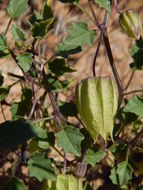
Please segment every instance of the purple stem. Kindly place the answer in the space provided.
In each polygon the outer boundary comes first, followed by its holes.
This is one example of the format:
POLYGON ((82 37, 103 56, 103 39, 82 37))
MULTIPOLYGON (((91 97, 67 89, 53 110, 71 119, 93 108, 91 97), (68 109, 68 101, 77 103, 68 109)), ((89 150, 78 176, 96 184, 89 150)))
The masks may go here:
POLYGON ((97 47, 94 58, 93 65, 93 76, 95 77, 96 76, 95 69, 96 60, 98 55, 99 50, 101 43, 104 29, 105 28, 101 27, 100 32, 99 40, 97 46, 97 47))

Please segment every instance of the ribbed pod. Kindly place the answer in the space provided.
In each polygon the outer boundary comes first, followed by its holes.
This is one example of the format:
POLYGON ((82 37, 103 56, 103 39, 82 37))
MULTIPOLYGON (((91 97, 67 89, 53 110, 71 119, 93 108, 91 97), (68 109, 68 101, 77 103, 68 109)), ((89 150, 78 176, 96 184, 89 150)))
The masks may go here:
POLYGON ((61 174, 60 173, 57 177, 56 186, 56 190, 83 190, 82 182, 81 179, 79 179, 71 175, 61 174))
POLYGON ((119 17, 119 23, 124 32, 130 37, 136 39, 136 40, 139 39, 140 36, 142 31, 142 23, 140 18, 137 13, 132 10, 127 10, 123 12, 122 12, 119 17))
POLYGON ((84 80, 80 83, 77 85, 75 94, 76 98, 76 105, 79 113, 86 127, 94 141, 96 141, 99 134, 106 140, 109 135, 112 138, 113 127, 114 125, 114 117, 117 109, 118 99, 118 91, 115 84, 114 83, 109 77, 93 77, 84 80))

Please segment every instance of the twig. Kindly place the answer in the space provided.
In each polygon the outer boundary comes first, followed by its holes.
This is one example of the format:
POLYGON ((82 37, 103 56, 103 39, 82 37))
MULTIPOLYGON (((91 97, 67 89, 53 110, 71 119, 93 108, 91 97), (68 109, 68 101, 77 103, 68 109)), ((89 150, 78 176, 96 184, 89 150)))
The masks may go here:
POLYGON ((10 19, 7 26, 5 31, 4 34, 5 36, 7 33, 9 28, 12 21, 12 18, 10 18, 10 19))
POLYGON ((103 37, 105 46, 109 61, 110 65, 116 81, 118 88, 119 93, 122 98, 123 94, 124 89, 118 73, 114 60, 112 53, 112 52, 109 41, 107 32, 107 28, 106 27, 103 33, 103 37))
POLYGON ((94 22, 98 27, 99 29, 100 27, 100 25, 98 21, 95 13, 92 5, 92 0, 88 0, 88 3, 92 14, 95 22, 94 22))
POLYGON ((2 114, 5 121, 7 120, 3 109, 2 103, 0 103, 1 109, 2 114))
POLYGON ((143 89, 138 89, 136 90, 131 91, 127 92, 124 92, 123 94, 124 96, 127 95, 139 92, 139 93, 143 93, 143 89))
POLYGON ((132 148, 134 147, 141 138, 143 138, 143 129, 135 136, 136 137, 129 142, 129 147, 132 148))
POLYGON ((55 116, 53 115, 51 116, 39 119, 34 120, 30 120, 34 123, 41 122, 41 121, 45 121, 55 118, 55 116))
POLYGON ((95 24, 97 23, 94 21, 94 20, 89 14, 79 3, 75 2, 73 3, 86 15, 89 19, 90 20, 95 24))
POLYGON ((134 67, 133 69, 130 76, 129 81, 127 83, 127 85, 126 85, 124 90, 127 90, 129 86, 130 85, 135 73, 136 69, 134 67))
POLYGON ((118 9, 118 5, 117 0, 114 0, 115 4, 115 6, 117 13, 121 14, 120 13, 122 12, 118 9))
POLYGON ((101 29, 99 39, 97 46, 97 47, 94 58, 93 65, 93 76, 96 76, 95 66, 97 57, 98 55, 99 50, 101 43, 103 34, 103 30, 105 29, 101 29))
POLYGON ((63 159, 64 157, 60 151, 54 146, 51 147, 54 149, 63 159))

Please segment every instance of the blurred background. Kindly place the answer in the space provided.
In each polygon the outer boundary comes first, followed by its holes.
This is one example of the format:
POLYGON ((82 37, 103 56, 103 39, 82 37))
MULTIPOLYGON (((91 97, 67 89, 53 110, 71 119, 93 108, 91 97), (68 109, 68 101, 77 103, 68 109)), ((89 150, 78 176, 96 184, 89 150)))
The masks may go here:
MULTIPOLYGON (((95 29, 95 26, 88 19, 79 9, 72 5, 68 4, 64 4, 59 1, 52 0, 52 7, 56 20, 54 28, 48 35, 45 39, 41 41, 42 45, 42 54, 48 59, 55 54, 57 44, 63 40, 67 34, 68 29, 70 28, 73 22, 80 21, 85 21, 88 25, 89 29, 95 29)), ((131 71, 128 65, 133 61, 129 54, 128 49, 133 45, 133 40, 127 37, 121 30, 118 23, 118 16, 113 3, 112 8, 112 12, 109 19, 108 27, 108 31, 111 48, 114 56, 116 65, 120 76, 124 86, 125 86, 129 78, 131 71)), ((92 65, 97 44, 97 40, 95 40, 93 47, 87 48, 82 52, 68 57, 68 64, 73 67, 76 71, 66 77, 74 79, 74 81, 71 87, 68 91, 64 92, 60 95, 60 98, 65 101, 74 100, 74 88, 77 83, 82 79, 92 76, 92 65)), ((29 43, 31 43, 32 39, 30 36, 30 29, 27 23, 28 19, 32 13, 33 9, 40 11, 43 5, 44 0, 30 0, 30 8, 22 16, 13 22, 20 26, 26 34, 27 38, 29 38, 29 43)), ((11 58, 6 58, 4 59, 0 59, 0 70, 4 77, 4 86, 11 84, 15 81, 15 78, 8 76, 8 71, 15 74, 22 75, 21 71, 16 64, 11 58)), ((109 75, 113 77, 108 61, 108 60, 104 46, 102 42, 96 64, 96 72, 97 76, 104 76, 109 75)), ((137 11, 143 21, 143 0, 119 0, 118 7, 120 10, 133 9, 137 11)), ((0 0, 0 33, 4 32, 8 23, 9 19, 7 12, 7 6, 9 2, 8 0, 0 0)), ((10 157, 4 157, 0 152, 0 187, 6 178, 6 177, 11 166, 11 162, 10 157)), ((143 87, 143 71, 137 71, 131 84, 128 90, 138 89, 143 87)), ((12 88, 6 102, 10 103, 14 101, 18 101, 20 98, 21 89, 19 83, 12 88)), ((95 11, 100 22, 102 20, 105 11, 96 6, 95 6, 95 11)), ((10 111, 8 106, 2 106, 7 120, 12 118, 11 117, 10 111)), ((14 46, 10 29, 9 30, 7 35, 8 43, 11 48, 14 46)), ((90 14, 90 11, 87 0, 81 0, 81 4, 90 14)), ((0 108, 0 123, 4 121, 4 119, 0 108)))

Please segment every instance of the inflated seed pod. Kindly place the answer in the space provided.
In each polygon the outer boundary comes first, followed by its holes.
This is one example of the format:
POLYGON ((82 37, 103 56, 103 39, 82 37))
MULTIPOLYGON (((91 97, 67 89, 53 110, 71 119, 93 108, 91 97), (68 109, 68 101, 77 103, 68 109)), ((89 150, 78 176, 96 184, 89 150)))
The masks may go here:
POLYGON ((119 23, 122 29, 128 36, 137 40, 141 36, 142 28, 142 23, 140 18, 138 14, 132 10, 127 10, 123 12, 122 12, 119 17, 119 23))
POLYGON ((75 95, 76 99, 76 104, 77 108, 82 120, 84 123, 86 128, 90 134, 93 140, 96 141, 99 134, 103 137, 106 142, 107 139, 110 135, 112 139, 112 135, 114 124, 114 116, 115 116, 118 104, 118 91, 116 85, 115 85, 113 80, 109 77, 92 77, 84 80, 79 83, 76 87, 75 95))
POLYGON ((56 190, 83 190, 82 180, 77 178, 72 175, 63 174, 59 174, 57 177, 56 186, 56 190))

